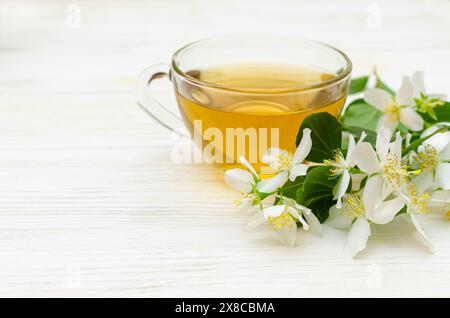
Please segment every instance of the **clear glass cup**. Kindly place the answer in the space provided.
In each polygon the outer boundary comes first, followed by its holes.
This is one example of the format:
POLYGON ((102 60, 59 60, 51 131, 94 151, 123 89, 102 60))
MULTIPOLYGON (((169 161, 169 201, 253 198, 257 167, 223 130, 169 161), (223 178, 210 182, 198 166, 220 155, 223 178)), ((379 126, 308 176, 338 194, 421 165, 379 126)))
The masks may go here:
POLYGON ((183 47, 173 54, 171 64, 158 64, 151 66, 142 72, 138 80, 138 104, 149 114, 167 128, 175 130, 184 124, 202 155, 201 161, 229 165, 237 163, 239 156, 243 155, 259 169, 262 155, 268 147, 277 147, 294 152, 297 132, 304 118, 315 112, 327 112, 337 117, 341 111, 347 96, 352 65, 350 60, 343 52, 329 45, 314 41, 290 36, 229 36, 212 38, 191 43, 183 47), (271 88, 234 86, 210 81, 204 78, 205 70, 221 68, 225 70, 227 65, 251 65, 261 66, 289 65, 314 69, 328 75, 301 85, 271 88), (153 81, 167 76, 173 84, 173 88, 178 104, 178 112, 159 103, 150 93, 149 87, 153 81))

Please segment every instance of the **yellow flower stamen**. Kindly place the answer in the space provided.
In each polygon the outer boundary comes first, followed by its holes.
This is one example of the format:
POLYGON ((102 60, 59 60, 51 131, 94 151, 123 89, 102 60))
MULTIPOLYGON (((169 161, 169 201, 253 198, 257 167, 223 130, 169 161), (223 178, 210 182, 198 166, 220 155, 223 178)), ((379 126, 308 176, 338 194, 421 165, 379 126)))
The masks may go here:
POLYGON ((410 204, 413 209, 416 213, 423 214, 427 214, 431 213, 431 210, 429 206, 429 199, 430 197, 428 193, 421 194, 416 190, 415 185, 416 184, 411 183, 407 185, 407 189, 411 202, 410 204))
POLYGON ((296 223, 294 219, 291 214, 289 214, 285 209, 280 215, 275 217, 271 216, 267 217, 267 222, 271 229, 275 231, 279 230, 284 227, 287 226, 287 227, 291 227, 296 225, 296 223))
POLYGON ((289 170, 292 164, 293 156, 293 155, 287 152, 282 152, 278 154, 277 153, 276 160, 273 162, 272 167, 273 168, 278 171, 281 170, 289 170))
POLYGON ((329 170, 330 174, 334 176, 336 176, 342 174, 345 169, 347 169, 346 161, 345 160, 344 156, 341 151, 341 150, 338 149, 334 151, 334 156, 333 160, 324 160, 324 164, 328 165, 333 167, 333 168, 329 170))
POLYGON ((420 169, 433 168, 436 166, 437 162, 438 153, 436 148, 429 144, 428 144, 423 148, 423 150, 413 157, 415 161, 416 161, 420 169))
POLYGON ((406 167, 403 165, 401 165, 400 158, 393 154, 388 154, 385 163, 383 167, 383 175, 385 179, 393 188, 398 189, 400 188, 402 183, 407 182, 407 178, 408 174, 406 167))
POLYGON ((355 194, 348 194, 344 197, 343 202, 342 215, 346 217, 353 218, 362 216, 365 210, 365 209, 362 198, 359 194, 353 193, 355 194))
POLYGON ((385 112, 390 120, 390 121, 394 122, 398 122, 400 119, 400 105, 399 105, 393 101, 387 107, 385 112))
POLYGON ((242 199, 237 199, 233 200, 233 203, 235 207, 240 207, 245 205, 250 204, 253 206, 257 206, 260 202, 261 201, 258 195, 256 195, 253 193, 241 193, 242 199))

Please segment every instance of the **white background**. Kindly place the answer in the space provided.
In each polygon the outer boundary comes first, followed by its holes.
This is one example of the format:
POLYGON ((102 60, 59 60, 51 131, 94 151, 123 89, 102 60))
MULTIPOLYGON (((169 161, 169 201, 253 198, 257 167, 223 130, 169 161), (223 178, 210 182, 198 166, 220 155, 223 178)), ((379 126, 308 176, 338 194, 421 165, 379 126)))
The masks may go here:
POLYGON ((244 228, 249 215, 235 211, 232 202, 237 193, 225 186, 218 172, 203 165, 176 165, 170 160, 175 137, 137 108, 134 95, 136 77, 142 69, 155 62, 168 62, 176 49, 191 41, 215 35, 250 33, 290 34, 327 42, 344 50, 354 62, 355 75, 366 74, 375 63, 383 77, 393 86, 398 86, 402 77, 417 69, 425 70, 428 91, 449 94, 448 79, 450 72, 450 1, 427 1, 211 1, 168 0, 164 1, 0 1, 0 296, 376 296, 450 296, 450 225, 439 214, 420 219, 438 251, 433 256, 417 241, 410 226, 399 222, 375 229, 366 250, 353 260, 342 254, 345 233, 326 228, 323 240, 300 233, 295 248, 281 247, 266 230, 249 231, 244 228))

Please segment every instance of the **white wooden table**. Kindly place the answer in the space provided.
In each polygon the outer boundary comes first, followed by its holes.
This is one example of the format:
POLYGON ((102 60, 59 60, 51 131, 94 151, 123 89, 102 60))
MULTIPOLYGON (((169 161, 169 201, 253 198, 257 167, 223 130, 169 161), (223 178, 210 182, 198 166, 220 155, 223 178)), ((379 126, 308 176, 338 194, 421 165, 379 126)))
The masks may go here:
POLYGON ((297 247, 281 247, 265 230, 249 231, 244 228, 249 215, 235 211, 232 202, 237 193, 225 186, 220 175, 210 167, 198 165, 178 165, 170 161, 171 149, 176 142, 173 135, 144 114, 135 104, 134 89, 136 77, 143 68, 155 62, 167 62, 175 49, 191 41, 215 35, 246 33, 292 34, 328 42, 346 51, 353 60, 356 74, 367 73, 374 63, 391 85, 398 85, 402 76, 418 68, 426 71, 429 91, 449 93, 448 80, 450 72, 450 1, 445 1, 312 1, 190 1, 186 0, 148 1, 16 1, 2 0, 0 4, 0 296, 350 296, 450 296, 450 224, 437 215, 421 219, 438 252, 433 256, 416 240, 410 227, 397 224, 374 230, 366 251, 354 260, 341 253, 346 234, 326 227, 324 238, 318 239, 300 232, 297 247))

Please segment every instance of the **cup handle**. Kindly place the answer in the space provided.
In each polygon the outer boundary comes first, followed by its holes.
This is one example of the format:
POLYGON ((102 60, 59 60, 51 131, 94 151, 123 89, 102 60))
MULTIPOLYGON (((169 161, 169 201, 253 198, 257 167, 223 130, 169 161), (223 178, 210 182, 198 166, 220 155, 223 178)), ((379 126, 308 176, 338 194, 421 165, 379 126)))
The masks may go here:
POLYGON ((167 128, 180 134, 180 127, 183 127, 183 123, 181 117, 167 108, 156 100, 150 93, 149 88, 151 84, 154 80, 166 77, 170 78, 169 74, 170 68, 169 64, 162 63, 160 64, 155 64, 145 69, 138 77, 136 93, 137 93, 137 103, 143 110, 161 124, 167 128))

